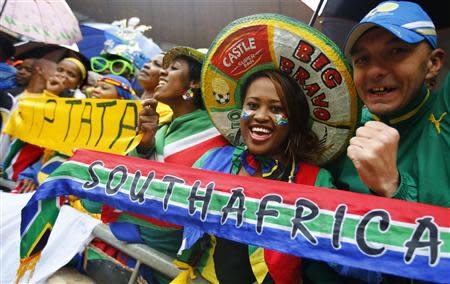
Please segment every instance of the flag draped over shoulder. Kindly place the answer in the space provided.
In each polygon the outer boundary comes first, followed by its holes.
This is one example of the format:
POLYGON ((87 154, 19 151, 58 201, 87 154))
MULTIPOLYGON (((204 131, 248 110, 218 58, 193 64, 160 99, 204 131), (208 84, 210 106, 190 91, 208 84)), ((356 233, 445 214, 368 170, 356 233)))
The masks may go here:
POLYGON ((225 146, 227 143, 225 139, 213 125, 206 111, 202 110, 198 110, 176 118, 169 124, 162 125, 157 132, 155 138, 156 146, 155 144, 156 157, 158 161, 174 163, 189 166, 193 165, 206 151, 213 148, 225 146))
MULTIPOLYGON (((428 205, 303 185, 245 177, 192 169, 172 164, 168 166, 157 162, 84 150, 78 150, 72 158, 63 164, 43 183, 22 212, 23 219, 22 224, 21 257, 28 257, 40 247, 30 245, 31 229, 39 219, 35 217, 36 208, 47 206, 54 209, 56 205, 54 197, 69 194, 107 204, 117 209, 142 215, 213 234, 220 237, 289 254, 412 278, 436 282, 450 282, 450 209, 428 205)), ((44 221, 39 228, 46 226, 44 221)))

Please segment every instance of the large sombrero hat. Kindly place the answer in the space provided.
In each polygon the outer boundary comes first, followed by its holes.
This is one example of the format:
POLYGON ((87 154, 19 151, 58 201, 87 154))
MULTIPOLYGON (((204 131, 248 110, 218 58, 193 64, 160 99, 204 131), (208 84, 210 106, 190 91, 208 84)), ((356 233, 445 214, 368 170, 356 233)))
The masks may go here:
POLYGON ((274 14, 259 14, 235 20, 222 30, 213 42, 206 57, 203 67, 201 80, 204 103, 213 122, 223 136, 235 145, 242 143, 239 130, 241 109, 242 105, 240 87, 251 74, 264 69, 277 69, 293 77, 301 86, 308 100, 312 125, 312 129, 317 135, 322 144, 322 152, 315 164, 323 164, 337 157, 346 147, 349 139, 353 135, 358 119, 358 101, 349 66, 343 54, 335 44, 320 32, 296 20, 285 16, 274 14))

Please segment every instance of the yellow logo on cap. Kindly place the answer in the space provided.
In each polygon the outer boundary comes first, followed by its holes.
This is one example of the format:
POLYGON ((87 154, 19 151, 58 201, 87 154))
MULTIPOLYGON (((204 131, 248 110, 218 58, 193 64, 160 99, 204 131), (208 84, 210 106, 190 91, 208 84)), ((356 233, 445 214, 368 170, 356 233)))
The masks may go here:
POLYGON ((377 12, 387 12, 392 11, 398 8, 400 6, 396 3, 389 2, 391 3, 385 3, 381 5, 376 8, 377 12))
POLYGON ((383 13, 392 11, 396 10, 399 6, 399 4, 391 2, 387 2, 389 3, 385 3, 378 6, 371 11, 369 13, 366 17, 370 17, 378 13, 383 13))

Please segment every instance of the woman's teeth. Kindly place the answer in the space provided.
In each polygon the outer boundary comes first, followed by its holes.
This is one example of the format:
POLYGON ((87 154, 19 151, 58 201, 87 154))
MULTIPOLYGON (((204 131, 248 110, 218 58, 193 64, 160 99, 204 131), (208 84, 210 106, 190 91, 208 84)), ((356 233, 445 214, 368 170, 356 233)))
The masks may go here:
POLYGON ((259 127, 253 127, 252 130, 252 132, 257 132, 266 134, 270 134, 271 131, 267 129, 259 127))

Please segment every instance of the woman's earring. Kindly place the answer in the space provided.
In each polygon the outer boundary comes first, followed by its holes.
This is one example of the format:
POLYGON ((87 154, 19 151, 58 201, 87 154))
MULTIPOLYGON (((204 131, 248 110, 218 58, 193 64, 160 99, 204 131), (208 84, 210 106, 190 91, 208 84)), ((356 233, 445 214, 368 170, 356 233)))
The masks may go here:
POLYGON ((191 89, 187 90, 182 96, 182 98, 184 101, 188 101, 192 100, 193 96, 194 98, 194 94, 192 90, 193 89, 191 89))

